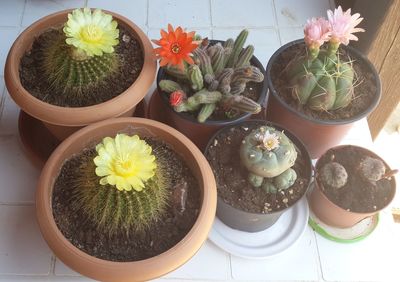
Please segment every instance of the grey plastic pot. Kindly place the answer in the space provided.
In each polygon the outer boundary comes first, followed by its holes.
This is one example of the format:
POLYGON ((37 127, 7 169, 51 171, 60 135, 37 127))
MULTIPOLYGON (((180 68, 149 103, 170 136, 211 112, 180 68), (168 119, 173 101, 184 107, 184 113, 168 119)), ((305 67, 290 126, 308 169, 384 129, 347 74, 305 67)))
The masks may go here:
MULTIPOLYGON (((306 174, 306 178, 308 183, 303 195, 295 202, 290 206, 282 210, 266 214, 260 213, 255 213, 247 212, 228 205, 219 195, 217 199, 217 217, 225 224, 232 228, 247 232, 258 232, 266 229, 272 226, 280 217, 284 213, 296 204, 301 199, 305 196, 307 190, 311 182, 312 174, 312 165, 310 156, 304 144, 295 135, 285 128, 275 123, 263 120, 247 120, 249 121, 244 121, 235 125, 228 126, 221 129, 215 133, 208 143, 205 150, 205 154, 207 157, 207 152, 210 146, 214 143, 214 139, 220 134, 226 131, 230 130, 230 128, 235 127, 257 125, 267 125, 284 131, 286 136, 293 142, 305 160, 306 168, 305 166, 306 174)), ((218 181, 217 183, 217 191, 218 189, 218 181)))

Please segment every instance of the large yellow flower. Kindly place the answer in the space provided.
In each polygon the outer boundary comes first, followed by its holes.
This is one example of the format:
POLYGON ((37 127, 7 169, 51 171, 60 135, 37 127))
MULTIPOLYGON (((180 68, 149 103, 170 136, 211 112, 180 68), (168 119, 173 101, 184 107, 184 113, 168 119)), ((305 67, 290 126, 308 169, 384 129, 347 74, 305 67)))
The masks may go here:
POLYGON ((117 134, 114 139, 109 137, 104 138, 102 142, 95 147, 98 154, 94 159, 94 162, 97 167, 95 171, 98 176, 102 177, 99 184, 104 185, 108 184, 113 185, 119 190, 131 191, 133 189, 140 192, 145 186, 145 182, 154 176, 156 167, 155 157, 152 153, 152 148, 145 141, 140 139, 137 135, 131 136, 123 134, 117 134))
POLYGON ((117 22, 113 20, 112 16, 104 13, 101 10, 97 9, 93 12, 88 8, 84 8, 83 10, 79 9, 74 10, 71 14, 68 14, 68 20, 65 25, 63 30, 67 37, 66 43, 75 47, 85 52, 89 56, 97 55, 100 56, 104 53, 110 53, 114 52, 113 46, 118 45, 119 31, 117 28, 117 22))

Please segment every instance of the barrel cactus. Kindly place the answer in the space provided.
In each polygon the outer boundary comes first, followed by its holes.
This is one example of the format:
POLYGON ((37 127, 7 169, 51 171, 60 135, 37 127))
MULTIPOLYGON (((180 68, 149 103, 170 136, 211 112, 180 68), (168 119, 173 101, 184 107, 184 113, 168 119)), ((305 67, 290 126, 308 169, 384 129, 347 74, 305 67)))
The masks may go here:
POLYGON ((100 229, 105 230, 108 234, 137 232, 144 230, 158 219, 167 206, 167 197, 168 177, 163 176, 163 169, 167 164, 167 160, 163 160, 162 156, 154 155, 150 146, 136 135, 130 136, 123 134, 117 134, 115 138, 105 137, 101 143, 96 146, 96 151, 93 150, 86 154, 78 168, 81 173, 75 180, 72 187, 74 209, 81 212, 89 221, 94 223, 100 229))
POLYGON ((310 109, 316 111, 332 111, 346 107, 350 104, 354 97, 354 78, 355 76, 352 61, 342 59, 338 50, 341 43, 347 45, 350 40, 358 40, 352 33, 365 30, 354 27, 359 24, 362 19, 358 13, 353 15, 350 14, 350 9, 345 12, 343 12, 340 6, 333 12, 328 10, 328 20, 321 18, 313 18, 307 21, 304 30, 305 38, 305 42, 307 46, 307 55, 298 57, 292 60, 288 66, 286 73, 289 80, 292 91, 292 96, 301 104, 306 106, 310 109), (320 48, 325 42, 329 42, 327 48, 320 48))
POLYGON ((348 176, 346 169, 339 163, 337 162, 329 162, 324 165, 321 169, 320 173, 320 177, 323 184, 331 187, 337 189, 341 188, 345 186, 347 182, 348 176))
POLYGON ((367 156, 366 157, 362 159, 359 165, 359 170, 362 177, 370 181, 371 182, 375 182, 383 178, 385 174, 386 170, 385 164, 379 159, 374 158, 367 156))
MULTIPOLYGON (((168 45, 163 40, 153 41, 162 47, 155 49, 161 59, 160 66, 164 67, 166 73, 174 80, 160 80, 159 85, 162 91, 174 96, 180 95, 179 102, 174 99, 175 103, 171 103, 176 112, 196 112, 198 122, 204 122, 209 118, 217 107, 223 108, 228 118, 232 111, 236 113, 242 112, 251 113, 257 113, 261 111, 261 105, 246 96, 240 95, 245 91, 247 82, 261 82, 265 79, 261 70, 249 64, 254 52, 254 48, 251 44, 245 48, 243 47, 248 36, 248 31, 244 30, 237 36, 236 40, 229 39, 222 44, 218 43, 214 45, 210 45, 207 39, 195 41, 198 45, 189 52, 179 55, 186 58, 184 62, 179 61, 180 56, 174 60, 167 55, 173 52, 166 50, 163 46, 181 46, 176 42, 172 42, 168 45), (170 63, 164 63, 166 59, 170 63)), ((176 36, 176 33, 182 34, 183 31, 179 28, 175 31, 170 27, 168 31, 176 36)), ((189 50, 182 45, 179 50, 189 50)), ((193 37, 185 36, 194 41, 194 34, 193 37)))
POLYGON ((242 164, 248 171, 248 180, 251 185, 255 187, 262 187, 268 192, 275 192, 279 190, 286 189, 292 186, 297 178, 297 174, 292 168, 295 163, 297 156, 297 152, 295 147, 291 140, 281 131, 269 126, 262 126, 255 129, 243 139, 240 149, 240 159, 242 164))
POLYGON ((93 12, 88 8, 74 10, 70 13, 62 31, 58 32, 56 37, 45 41, 42 45, 42 57, 41 68, 51 86, 62 91, 66 95, 72 95, 71 99, 89 88, 96 87, 103 79, 112 75, 116 72, 120 64, 119 57, 114 51, 114 46, 118 44, 119 31, 117 28, 117 22, 113 20, 112 16, 104 13, 96 8, 93 12))

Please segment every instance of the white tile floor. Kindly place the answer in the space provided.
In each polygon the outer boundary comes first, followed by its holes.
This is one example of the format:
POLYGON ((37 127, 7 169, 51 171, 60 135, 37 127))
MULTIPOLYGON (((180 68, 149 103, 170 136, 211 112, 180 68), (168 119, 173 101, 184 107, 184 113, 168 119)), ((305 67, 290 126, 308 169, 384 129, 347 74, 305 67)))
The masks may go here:
MULTIPOLYGON (((18 109, 4 88, 3 67, 10 46, 21 30, 39 18, 53 12, 67 8, 80 7, 87 4, 91 7, 97 7, 117 12, 129 18, 137 24, 152 38, 158 37, 160 27, 165 28, 168 23, 185 26, 205 36, 216 39, 224 39, 228 36, 235 36, 242 27, 250 28, 249 42, 255 45, 257 58, 265 65, 273 52, 282 44, 302 37, 302 26, 306 18, 312 16, 324 15, 327 8, 332 7, 330 0, 134 0, 2 0, 0 4, 0 180, 0 281, 89 281, 71 270, 54 257, 41 237, 35 220, 34 203, 35 182, 39 172, 25 157, 18 142, 17 121, 18 109)), ((400 234, 398 230, 390 223, 390 215, 382 214, 382 222, 375 233, 363 242, 352 245, 339 245, 326 240, 317 235, 309 227, 295 246, 282 255, 269 260, 251 261, 229 255, 208 241, 193 259, 179 269, 169 274, 159 281, 185 281, 191 279, 198 281, 222 281, 226 280, 257 281, 322 281, 398 281, 399 273, 393 262, 399 253, 400 245, 393 245, 395 236, 400 234), (378 257, 385 254, 384 259, 378 257)), ((371 146, 365 120, 360 122, 348 140, 350 142, 371 146)))

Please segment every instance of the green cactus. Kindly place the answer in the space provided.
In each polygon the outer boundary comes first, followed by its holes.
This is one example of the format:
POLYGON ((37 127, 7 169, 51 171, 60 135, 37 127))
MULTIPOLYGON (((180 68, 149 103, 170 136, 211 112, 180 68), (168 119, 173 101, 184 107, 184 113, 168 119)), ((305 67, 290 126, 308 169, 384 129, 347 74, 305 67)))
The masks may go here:
POLYGON ((254 101, 240 95, 245 91, 248 82, 261 82, 265 79, 263 73, 256 67, 249 65, 254 52, 254 47, 250 45, 243 49, 243 47, 248 34, 248 30, 243 30, 235 40, 229 39, 222 44, 218 43, 211 46, 208 44, 208 40, 203 40, 202 44, 193 51, 193 55, 194 65, 187 65, 182 69, 175 67, 164 67, 167 74, 176 79, 175 84, 168 81, 162 80, 159 85, 162 90, 168 93, 171 93, 177 90, 184 90, 188 98, 178 105, 174 105, 174 109, 179 112, 186 112, 201 111, 197 118, 199 122, 204 122, 212 113, 217 108, 224 108, 226 117, 230 118, 239 112, 256 113, 260 112, 261 106, 254 101), (218 104, 214 106, 203 105, 212 103, 218 104), (205 95, 211 95, 212 97, 206 99, 205 95), (234 98, 231 96, 237 96, 241 98, 234 98))
POLYGON ((346 170, 340 163, 334 162, 329 162, 324 165, 321 169, 320 173, 320 177, 323 184, 337 189, 341 188, 346 185, 348 177, 348 175, 346 170))
POLYGON ((343 108, 349 105, 353 98, 354 92, 353 82, 354 78, 354 71, 352 67, 352 62, 342 62, 339 55, 335 56, 330 55, 326 52, 320 52, 318 57, 314 58, 301 57, 299 60, 293 61, 289 64, 287 72, 293 97, 298 100, 300 104, 305 105, 312 110, 317 111, 331 111, 343 108))
POLYGON ((243 139, 240 149, 240 158, 243 165, 249 172, 248 180, 254 187, 258 187, 262 186, 263 179, 270 181, 272 178, 280 176, 281 177, 272 183, 279 189, 285 189, 287 183, 295 182, 296 176, 292 171, 285 172, 288 170, 294 165, 297 157, 297 152, 293 144, 287 136, 282 132, 277 130, 272 127, 262 126, 256 129, 255 129, 243 139))
POLYGON ((367 156, 367 157, 363 158, 359 165, 359 170, 362 177, 370 181, 370 182, 374 182, 378 181, 384 177, 386 170, 386 168, 384 164, 381 160, 367 156))
POLYGON ((216 104, 214 103, 210 103, 202 105, 201 109, 198 115, 197 120, 201 123, 208 119, 207 118, 211 116, 211 115, 215 109, 216 108, 216 104))
POLYGON ((287 189, 288 188, 292 186, 295 182, 297 178, 297 175, 295 171, 291 168, 289 168, 279 175, 273 178, 273 182, 275 186, 279 190, 287 189))
POLYGON ((156 157, 157 167, 155 176, 145 183, 146 187, 140 192, 135 190, 127 191, 119 191, 114 186, 106 185, 100 185, 99 178, 95 173, 96 167, 93 160, 96 155, 96 150, 86 150, 77 168, 79 175, 72 184, 72 193, 74 210, 78 211, 85 216, 100 229, 105 230, 111 235, 121 232, 126 233, 140 231, 144 230, 161 216, 167 205, 167 189, 170 185, 168 177, 163 176, 163 172, 169 162, 163 157, 161 152, 153 151, 156 157))

